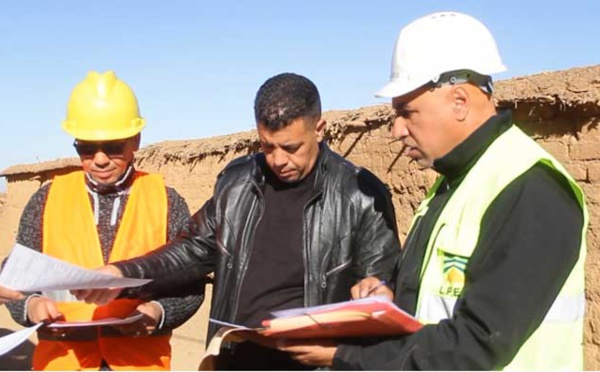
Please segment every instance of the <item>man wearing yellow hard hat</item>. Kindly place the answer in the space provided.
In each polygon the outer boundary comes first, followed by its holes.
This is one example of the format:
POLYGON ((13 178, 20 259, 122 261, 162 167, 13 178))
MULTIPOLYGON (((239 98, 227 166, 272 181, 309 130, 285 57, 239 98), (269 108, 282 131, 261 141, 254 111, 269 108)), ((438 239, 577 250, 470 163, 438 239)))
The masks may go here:
MULTIPOLYGON (((583 368, 583 328, 585 304, 584 269, 588 215, 582 190, 561 164, 513 123, 510 111, 495 108, 491 75, 505 70, 494 39, 485 25, 471 16, 456 12, 439 12, 419 18, 402 29, 393 50, 391 81, 376 95, 389 98, 396 115, 391 130, 393 136, 404 145, 404 153, 423 168, 433 168, 440 176, 417 209, 398 269, 394 298, 396 304, 418 318, 425 326, 413 334, 369 340, 347 340, 336 346, 288 345, 283 348, 308 365, 328 365, 340 370, 579 370, 583 368)), ((378 280, 367 279, 357 285, 364 290, 377 286, 378 280)))
MULTIPOLYGON (((162 245, 180 232, 190 215, 186 201, 173 189, 166 186, 162 176, 138 171, 133 167, 134 152, 139 149, 141 134, 146 122, 140 115, 137 100, 131 88, 111 71, 100 73, 92 71, 73 90, 68 104, 67 117, 62 126, 64 130, 75 138, 74 146, 81 160, 81 169, 57 176, 33 195, 22 213, 17 239, 18 243, 85 268, 94 269, 110 262, 140 256, 162 245)), ((140 300, 116 300, 104 306, 75 302, 68 292, 34 293, 23 300, 7 304, 15 321, 24 325, 63 318, 68 321, 84 321, 115 317, 124 318, 136 312, 144 314, 141 320, 125 327, 74 327, 58 334, 42 327, 38 332, 39 341, 33 356, 33 368, 37 370, 170 370, 171 349, 170 344, 171 330, 184 322, 196 312, 203 299, 202 287, 198 286, 200 290, 190 292, 184 297, 170 297, 147 302, 140 300)))

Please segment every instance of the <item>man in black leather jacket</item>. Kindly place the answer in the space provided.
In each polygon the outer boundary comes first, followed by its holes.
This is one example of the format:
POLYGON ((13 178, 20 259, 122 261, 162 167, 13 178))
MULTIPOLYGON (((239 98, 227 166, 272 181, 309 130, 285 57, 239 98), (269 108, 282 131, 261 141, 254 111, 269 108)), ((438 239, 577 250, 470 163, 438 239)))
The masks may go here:
MULTIPOLYGON (((326 122, 321 117, 320 97, 316 86, 305 77, 285 72, 268 80, 259 89, 255 101, 255 116, 262 152, 236 159, 226 166, 217 179, 213 197, 192 217, 187 233, 153 253, 142 258, 116 263, 101 270, 128 277, 153 278, 153 282, 140 289, 120 294, 129 297, 151 297, 204 277, 214 271, 214 285, 210 317, 215 319, 256 327, 275 310, 349 300, 351 287, 362 278, 370 276, 389 281, 400 251, 394 212, 389 191, 379 179, 365 169, 357 167, 333 152, 322 141, 326 122)), ((285 370, 306 368, 281 351, 246 342, 220 354, 217 369, 272 369, 285 370)), ((79 291, 78 297, 89 302, 106 302, 117 295, 116 291, 79 291)), ((218 328, 210 323, 208 334, 209 341, 218 328)))

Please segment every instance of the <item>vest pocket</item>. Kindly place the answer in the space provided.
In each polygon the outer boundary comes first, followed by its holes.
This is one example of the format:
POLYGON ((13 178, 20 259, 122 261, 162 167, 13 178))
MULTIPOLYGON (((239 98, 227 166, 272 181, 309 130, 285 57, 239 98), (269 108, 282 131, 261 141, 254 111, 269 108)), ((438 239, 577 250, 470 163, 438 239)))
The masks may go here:
POLYGON ((435 240, 433 248, 454 255, 466 257, 470 257, 478 241, 480 226, 472 224, 466 224, 464 223, 459 225, 445 224, 440 228, 435 240))
POLYGON ((456 298, 460 295, 464 287, 465 279, 465 273, 469 259, 477 242, 479 231, 479 227, 466 224, 460 226, 448 224, 444 224, 440 229, 433 246, 434 249, 433 254, 437 263, 437 280, 438 284, 435 289, 436 296, 456 298))

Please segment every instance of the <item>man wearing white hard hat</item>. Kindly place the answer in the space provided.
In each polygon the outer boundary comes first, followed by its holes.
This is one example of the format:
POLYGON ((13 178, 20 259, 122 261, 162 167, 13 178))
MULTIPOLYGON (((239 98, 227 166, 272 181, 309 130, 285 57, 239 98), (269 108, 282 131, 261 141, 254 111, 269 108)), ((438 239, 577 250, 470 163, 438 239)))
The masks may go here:
MULTIPOLYGON (((390 98, 396 114, 392 129, 393 136, 404 144, 404 153, 424 168, 433 168, 440 176, 416 211, 399 266, 394 295, 395 303, 426 324, 417 333, 389 338, 345 340, 336 346, 312 346, 289 342, 282 348, 306 364, 332 366, 336 369, 492 370, 496 369, 543 370, 574 370, 583 368, 583 347, 585 235, 589 219, 582 190, 559 162, 513 124, 510 112, 497 112, 492 96, 493 86, 490 75, 505 70, 492 35, 481 22, 465 14, 446 12, 432 14, 413 21, 401 31, 393 52, 391 80, 377 95, 390 98)), ((391 291, 372 278, 367 278, 353 288, 353 297, 369 293, 391 295, 391 291)))

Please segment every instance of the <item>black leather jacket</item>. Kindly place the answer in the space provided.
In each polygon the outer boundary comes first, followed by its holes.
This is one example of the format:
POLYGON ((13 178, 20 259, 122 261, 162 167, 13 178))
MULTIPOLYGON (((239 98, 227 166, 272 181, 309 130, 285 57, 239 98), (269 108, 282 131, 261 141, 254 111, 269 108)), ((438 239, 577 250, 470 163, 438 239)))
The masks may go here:
MULTIPOLYGON (((351 286, 363 277, 374 276, 389 281, 400 252, 394 211, 389 192, 383 183, 368 171, 355 166, 322 144, 316 172, 315 187, 320 192, 304 207, 304 260, 305 272, 304 305, 309 306, 348 300, 351 286)), ((210 317, 233 323, 237 312, 239 294, 249 261, 255 231, 263 212, 264 204, 263 196, 264 178, 261 168, 265 161, 263 153, 235 159, 219 174, 213 195, 191 219, 189 231, 150 255, 116 264, 126 277, 153 278, 153 282, 136 291, 125 293, 127 297, 148 297, 168 293, 169 289, 204 278, 209 272, 214 272, 214 285, 210 317)), ((217 328, 211 324, 208 333, 209 340, 217 328)))

